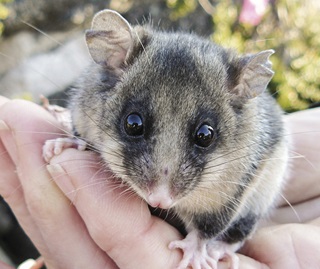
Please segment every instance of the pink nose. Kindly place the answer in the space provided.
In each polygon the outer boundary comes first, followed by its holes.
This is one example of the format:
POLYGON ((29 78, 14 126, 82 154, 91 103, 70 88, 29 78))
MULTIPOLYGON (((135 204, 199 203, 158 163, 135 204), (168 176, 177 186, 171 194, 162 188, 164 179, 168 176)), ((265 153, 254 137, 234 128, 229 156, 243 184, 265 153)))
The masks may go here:
POLYGON ((155 187, 149 194, 147 198, 147 201, 150 206, 165 209, 169 209, 173 204, 173 199, 169 192, 166 188, 160 187, 155 187))

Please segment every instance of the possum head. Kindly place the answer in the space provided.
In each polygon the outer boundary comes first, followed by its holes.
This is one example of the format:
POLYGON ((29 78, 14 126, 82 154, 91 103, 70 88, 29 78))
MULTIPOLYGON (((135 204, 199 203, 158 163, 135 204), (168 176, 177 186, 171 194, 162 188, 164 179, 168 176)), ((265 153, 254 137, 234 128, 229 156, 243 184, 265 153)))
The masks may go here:
MULTIPOLYGON (((248 141, 248 137, 240 132, 240 128, 250 131, 254 122, 242 121, 238 119, 252 113, 252 107, 256 106, 256 98, 263 93, 273 74, 269 60, 272 50, 263 51, 257 54, 239 57, 234 53, 218 46, 211 42, 189 34, 159 32, 143 26, 132 27, 124 18, 114 11, 104 10, 94 17, 91 30, 86 31, 86 42, 95 65, 82 80, 73 101, 73 117, 76 131, 99 151, 110 169, 131 187, 152 206, 167 209, 177 206, 186 207, 198 204, 196 192, 206 192, 209 182, 222 180, 233 175, 228 169, 228 160, 233 157, 225 153, 244 146, 248 141), (213 175, 209 170, 216 166, 220 172, 213 175), (79 107, 87 107, 87 111, 82 111, 79 107)), ((231 194, 237 191, 236 186, 223 183, 209 200, 216 207, 225 199, 220 193, 220 189, 231 194)), ((241 174, 240 163, 235 161, 232 165, 234 172, 237 166, 241 174)))

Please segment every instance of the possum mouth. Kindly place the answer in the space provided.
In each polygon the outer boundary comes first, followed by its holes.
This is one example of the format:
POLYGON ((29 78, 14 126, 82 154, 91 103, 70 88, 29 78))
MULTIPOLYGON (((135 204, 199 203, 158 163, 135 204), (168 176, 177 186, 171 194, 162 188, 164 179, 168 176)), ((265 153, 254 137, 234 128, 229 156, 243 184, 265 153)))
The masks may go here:
POLYGON ((187 232, 185 226, 182 221, 172 209, 167 210, 165 209, 150 207, 152 206, 148 205, 150 212, 152 215, 158 217, 177 229, 183 236, 187 236, 187 232))

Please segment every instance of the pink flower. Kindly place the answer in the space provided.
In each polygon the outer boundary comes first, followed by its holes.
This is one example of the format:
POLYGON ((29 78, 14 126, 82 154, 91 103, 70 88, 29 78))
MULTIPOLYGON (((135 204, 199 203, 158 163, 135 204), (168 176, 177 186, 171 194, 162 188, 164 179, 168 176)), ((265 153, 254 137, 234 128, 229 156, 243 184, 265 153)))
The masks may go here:
POLYGON ((259 24, 262 18, 266 11, 267 6, 269 2, 269 0, 244 0, 243 3, 242 9, 240 15, 239 21, 242 23, 246 23, 255 26, 259 24))

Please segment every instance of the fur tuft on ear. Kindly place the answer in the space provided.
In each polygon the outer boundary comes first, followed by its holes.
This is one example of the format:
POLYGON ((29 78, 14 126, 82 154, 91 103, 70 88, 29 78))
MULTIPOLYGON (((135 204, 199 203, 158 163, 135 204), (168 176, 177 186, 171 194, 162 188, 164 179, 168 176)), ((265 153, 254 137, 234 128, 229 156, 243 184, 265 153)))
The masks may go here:
POLYGON ((129 23, 117 12, 110 10, 103 10, 96 14, 93 19, 91 29, 86 31, 86 41, 91 57, 97 64, 114 69, 118 69, 125 64, 129 54, 133 46, 132 29, 129 23))
POLYGON ((230 91, 237 96, 242 98, 249 99, 253 98, 261 94, 266 88, 268 84, 272 78, 274 74, 271 68, 272 65, 268 58, 275 52, 272 50, 266 50, 259 53, 252 55, 243 56, 238 63, 238 77, 234 87, 230 91))

